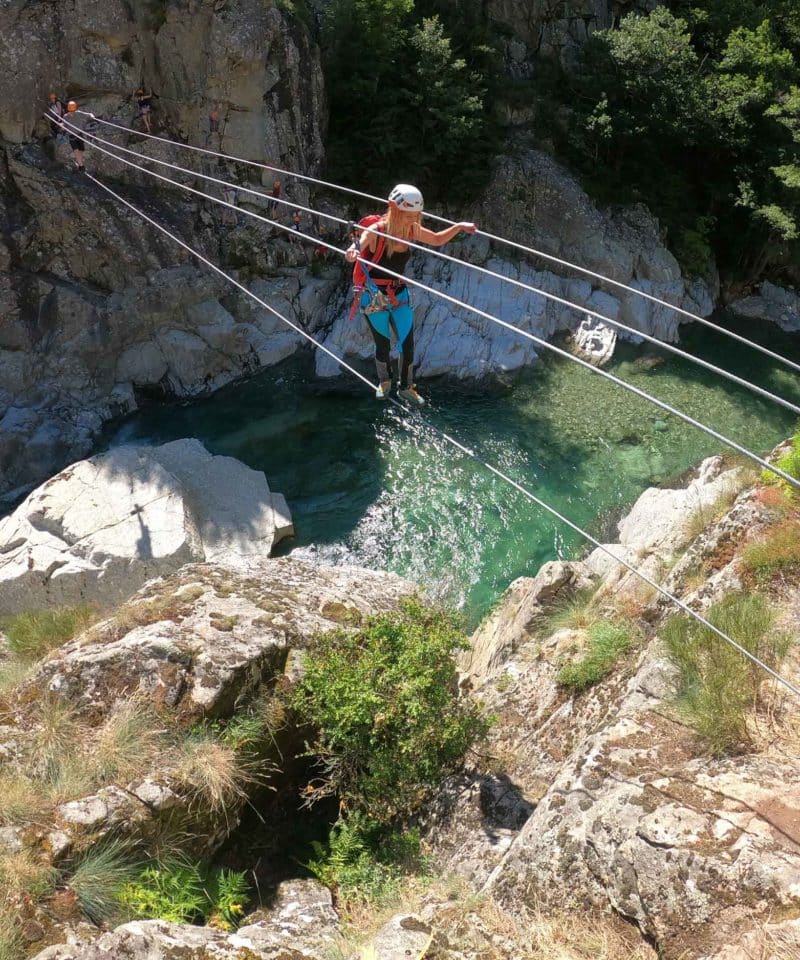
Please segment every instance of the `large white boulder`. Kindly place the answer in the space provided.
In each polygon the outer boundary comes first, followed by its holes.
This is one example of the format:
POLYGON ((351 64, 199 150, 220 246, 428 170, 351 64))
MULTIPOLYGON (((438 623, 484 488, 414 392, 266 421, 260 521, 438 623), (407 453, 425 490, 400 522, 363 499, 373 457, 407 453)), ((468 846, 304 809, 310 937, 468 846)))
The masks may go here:
POLYGON ((281 537, 293 532, 284 498, 272 494, 264 475, 229 457, 211 455, 197 439, 183 439, 157 447, 123 447, 73 464, 34 491, 11 515, 0 521, 0 615, 63 605, 92 602, 102 607, 112 606, 132 595, 147 579, 173 571, 190 560, 215 560, 227 556, 268 556, 276 539, 276 507, 280 516, 277 528, 281 537))

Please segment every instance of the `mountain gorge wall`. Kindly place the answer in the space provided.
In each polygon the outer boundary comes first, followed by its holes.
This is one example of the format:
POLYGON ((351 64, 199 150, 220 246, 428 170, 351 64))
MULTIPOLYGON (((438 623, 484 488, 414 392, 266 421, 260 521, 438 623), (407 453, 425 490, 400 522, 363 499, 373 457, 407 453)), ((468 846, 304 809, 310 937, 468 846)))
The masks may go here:
MULTIPOLYGON (((135 410, 144 397, 191 399, 288 357, 304 339, 93 185, 73 172, 68 145, 52 143, 41 115, 50 90, 79 99, 83 109, 128 128, 135 112, 133 91, 141 82, 158 93, 153 120, 159 135, 314 176, 324 165, 327 108, 321 56, 311 22, 275 0, 76 0, 71 4, 15 0, 0 11, 4 53, 0 63, 0 495, 10 501, 66 464, 91 453, 104 421, 135 410), (210 130, 209 112, 219 111, 219 130, 210 130)), ((573 178, 544 152, 509 140, 477 208, 463 212, 489 231, 510 236, 706 314, 713 308, 714 284, 687 284, 660 237, 658 224, 642 206, 620 211, 599 211, 573 178)), ((193 247, 237 276, 253 293, 334 349, 369 364, 372 342, 362 323, 347 321, 347 274, 336 261, 309 272, 308 248, 288 242, 285 233, 235 212, 233 222, 213 203, 170 188, 90 148, 89 169, 193 247)), ((495 376, 534 362, 539 348, 484 319, 422 293, 417 296, 419 375, 495 376)), ((509 251, 483 239, 449 251, 669 341, 678 338, 677 316, 630 295, 620 296, 547 261, 509 259, 509 251)), ((578 325, 582 312, 445 262, 417 258, 413 275, 543 338, 578 325)), ((557 15, 538 2, 490 5, 488 12, 526 63, 609 22, 615 13, 608 3, 575 4, 557 15)), ((128 133, 91 126, 84 115, 77 123, 120 146, 209 175, 261 188, 272 183, 271 172, 178 150, 128 133)), ((284 199, 302 204, 311 198, 302 182, 283 177, 284 199)), ((268 215, 269 200, 240 193, 239 207, 268 215)), ((320 352, 317 373, 337 375, 336 365, 320 352)), ((219 196, 220 187, 196 177, 194 187, 219 196)), ((286 227, 292 206, 284 206, 276 217, 286 227)), ((346 219, 353 211, 331 207, 346 219)))

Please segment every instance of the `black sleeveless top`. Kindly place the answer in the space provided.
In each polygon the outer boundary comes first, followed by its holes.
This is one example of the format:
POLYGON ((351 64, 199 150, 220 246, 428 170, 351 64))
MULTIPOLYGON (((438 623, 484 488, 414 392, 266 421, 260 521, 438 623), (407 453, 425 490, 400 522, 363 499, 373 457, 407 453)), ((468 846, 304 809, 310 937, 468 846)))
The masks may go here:
MULTIPOLYGON (((411 254, 410 249, 400 252, 389 253, 387 245, 381 258, 380 265, 399 274, 405 273, 404 272, 411 254)), ((394 279, 399 286, 400 282, 397 278, 387 274, 377 266, 370 268, 370 273, 373 278, 383 278, 394 279)))

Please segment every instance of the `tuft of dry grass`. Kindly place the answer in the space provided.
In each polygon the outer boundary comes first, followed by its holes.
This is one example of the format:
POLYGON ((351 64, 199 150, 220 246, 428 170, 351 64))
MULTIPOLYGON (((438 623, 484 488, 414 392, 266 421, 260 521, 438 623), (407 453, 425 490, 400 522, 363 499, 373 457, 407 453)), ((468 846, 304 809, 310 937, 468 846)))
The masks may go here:
POLYGON ((43 807, 42 787, 21 772, 5 771, 0 774, 0 824, 10 825, 29 822, 37 819, 43 807))
POLYGON ((33 664, 24 663, 12 658, 12 659, 0 661, 0 698, 8 697, 12 692, 30 676, 34 668, 33 664))
POLYGON ((23 896, 43 897, 54 889, 56 873, 52 865, 36 858, 30 850, 24 849, 19 851, 0 854, 0 881, 5 897, 13 901, 23 896))
POLYGON ((800 523, 795 519, 787 519, 779 523, 767 528, 756 542, 746 547, 741 556, 742 565, 757 581, 765 582, 779 575, 800 575, 800 523))
POLYGON ((25 954, 17 913, 11 907, 0 903, 0 960, 22 960, 25 954))
POLYGON ((95 607, 82 606, 20 614, 0 620, 0 627, 6 635, 10 652, 13 658, 22 663, 32 663, 39 660, 52 650, 65 644, 97 621, 99 614, 95 607))
POLYGON ((134 699, 117 707, 106 719, 93 740, 89 762, 93 779, 103 783, 114 781, 126 783, 139 776, 145 775, 159 750, 162 731, 155 715, 140 701, 134 699))
POLYGON ((756 482, 757 476, 754 471, 740 471, 735 484, 722 491, 715 501, 710 504, 700 504, 689 513, 684 523, 683 529, 687 537, 693 541, 709 527, 723 518, 733 506, 740 492, 747 486, 756 482))
POLYGON ((213 736, 201 732, 189 735, 180 748, 180 759, 171 776, 181 789, 192 798, 192 802, 200 804, 215 812, 220 812, 246 798, 248 786, 256 781, 251 762, 237 753, 236 749, 213 736))
POLYGON ((474 951, 497 960, 517 960, 520 956, 530 960, 656 960, 656 952, 623 923, 609 916, 564 911, 548 913, 542 910, 530 911, 523 917, 512 916, 492 899, 474 897, 443 908, 440 925, 447 928, 448 943, 467 953, 474 951), (500 943, 508 944, 506 949, 498 950, 494 945, 500 943))
POLYGON ((550 635, 561 629, 566 628, 576 630, 587 629, 603 618, 599 605, 595 602, 596 588, 589 587, 576 591, 571 597, 556 604, 551 611, 545 617, 543 622, 546 634, 550 635))
POLYGON ((27 765, 33 777, 44 782, 53 783, 58 781, 64 769, 70 765, 70 761, 81 753, 80 745, 86 738, 87 731, 72 707, 54 697, 44 697, 31 713, 33 731, 28 752, 27 765))
POLYGON ((341 960, 357 955, 363 960, 374 957, 373 938, 382 925, 398 913, 416 913, 424 903, 432 918, 430 922, 434 935, 432 947, 425 954, 426 960, 440 960, 452 954, 481 957, 485 960, 643 960, 657 960, 656 952, 628 925, 611 915, 590 914, 581 909, 546 912, 543 908, 512 915, 490 897, 472 894, 461 879, 440 880, 433 888, 410 880, 396 901, 381 908, 352 915, 337 947, 341 960), (447 950, 437 947, 438 931, 446 936, 447 950))

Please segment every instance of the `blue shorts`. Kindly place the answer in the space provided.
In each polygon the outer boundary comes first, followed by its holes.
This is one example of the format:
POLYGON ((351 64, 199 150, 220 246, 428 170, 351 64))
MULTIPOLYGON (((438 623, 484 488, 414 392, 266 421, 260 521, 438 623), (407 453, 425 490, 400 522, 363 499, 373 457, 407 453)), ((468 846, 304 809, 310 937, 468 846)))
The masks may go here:
MULTIPOLYGON (((377 332, 390 340, 391 326, 393 326, 397 335, 398 343, 401 347, 413 326, 413 311, 409 291, 407 287, 397 293, 398 306, 386 310, 364 315, 377 332)), ((372 299, 372 295, 369 290, 364 290, 361 297, 360 305, 362 310, 369 306, 372 299)))

